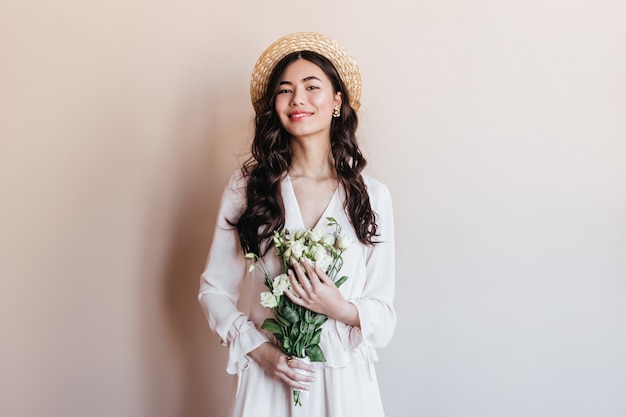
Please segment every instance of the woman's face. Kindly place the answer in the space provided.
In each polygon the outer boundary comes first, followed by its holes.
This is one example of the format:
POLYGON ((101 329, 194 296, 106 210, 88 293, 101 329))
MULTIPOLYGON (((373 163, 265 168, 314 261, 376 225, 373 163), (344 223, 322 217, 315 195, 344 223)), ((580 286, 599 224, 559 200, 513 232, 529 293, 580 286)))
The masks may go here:
POLYGON ((326 140, 330 140, 330 128, 334 107, 341 107, 341 92, 335 92, 330 80, 322 70, 316 64, 304 59, 298 59, 287 67, 279 83, 275 103, 275 109, 283 127, 293 138, 320 137, 326 140))

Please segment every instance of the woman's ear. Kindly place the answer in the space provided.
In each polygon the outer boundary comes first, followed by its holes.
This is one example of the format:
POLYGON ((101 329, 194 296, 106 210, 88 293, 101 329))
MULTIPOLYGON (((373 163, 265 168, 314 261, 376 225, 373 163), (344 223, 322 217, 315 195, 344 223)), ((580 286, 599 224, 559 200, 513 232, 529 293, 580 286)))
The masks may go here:
POLYGON ((341 92, 337 92, 334 99, 333 106, 333 107, 337 108, 335 107, 341 108, 342 104, 342 100, 343 100, 341 92))

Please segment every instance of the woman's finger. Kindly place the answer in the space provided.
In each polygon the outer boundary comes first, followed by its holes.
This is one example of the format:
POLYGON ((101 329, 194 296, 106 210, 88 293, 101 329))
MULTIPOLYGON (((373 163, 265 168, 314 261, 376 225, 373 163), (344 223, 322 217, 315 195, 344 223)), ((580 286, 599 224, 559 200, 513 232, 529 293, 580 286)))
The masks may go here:
POLYGON ((330 277, 320 269, 320 267, 316 265, 314 268, 314 270, 316 274, 320 279, 322 283, 329 285, 334 283, 330 277))
POLYGON ((300 286, 307 294, 311 292, 311 275, 307 276, 307 270, 308 272, 307 265, 307 261, 298 262, 294 257, 292 262, 293 268, 297 275, 300 286), (303 264, 305 264, 303 268, 303 264))
POLYGON ((286 362, 288 369, 286 376, 291 380, 290 385, 295 388, 304 389, 308 390, 311 387, 306 383, 315 381, 312 375, 314 368, 310 365, 294 357, 288 356, 286 362))
POLYGON ((288 275, 291 283, 292 291, 291 291, 296 297, 300 297, 304 294, 304 290, 300 284, 300 282, 295 276, 294 272, 290 269, 288 272, 288 275))
POLYGON ((311 264, 306 261, 304 267, 310 282, 311 292, 318 292, 322 284, 321 278, 318 273, 319 268, 315 267, 311 264))
POLYGON ((306 378, 306 376, 292 370, 285 370, 278 379, 282 382, 288 385, 293 388, 305 390, 309 390, 310 386, 305 382, 313 382, 308 380, 298 380, 306 378))

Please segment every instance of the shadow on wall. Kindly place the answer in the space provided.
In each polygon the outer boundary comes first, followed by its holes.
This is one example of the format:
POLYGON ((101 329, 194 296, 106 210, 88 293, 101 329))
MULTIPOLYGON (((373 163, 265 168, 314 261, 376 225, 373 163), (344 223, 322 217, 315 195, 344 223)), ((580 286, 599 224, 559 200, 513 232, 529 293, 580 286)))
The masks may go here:
MULTIPOLYGON (((151 294, 155 298, 142 300, 146 349, 145 376, 148 386, 148 416, 215 417, 226 416, 230 407, 229 399, 234 388, 235 378, 226 374, 227 350, 220 345, 219 338, 211 332, 197 300, 200 274, 204 268, 213 233, 223 187, 237 162, 245 138, 233 137, 238 131, 247 132, 248 121, 240 117, 235 119, 242 100, 213 95, 209 103, 193 104, 183 116, 180 134, 175 137, 174 152, 167 158, 176 158, 177 171, 170 186, 176 201, 170 202, 172 208, 168 214, 167 228, 159 235, 164 241, 163 258, 155 263, 147 262, 147 268, 155 274, 146 274, 147 285, 153 290, 141 295, 151 294)), ((156 215, 147 226, 148 233, 163 220, 163 215, 156 215)), ((158 213, 159 197, 153 210, 158 213)))

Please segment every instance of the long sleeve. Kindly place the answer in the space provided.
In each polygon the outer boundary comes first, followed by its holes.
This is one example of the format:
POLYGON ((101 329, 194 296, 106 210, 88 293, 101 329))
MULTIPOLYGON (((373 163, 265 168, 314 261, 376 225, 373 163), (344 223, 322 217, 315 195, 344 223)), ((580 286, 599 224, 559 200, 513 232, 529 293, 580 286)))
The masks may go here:
POLYGON ((240 247, 237 234, 235 228, 228 224, 227 219, 236 219, 244 202, 244 195, 245 183, 240 173, 236 173, 231 178, 222 196, 217 223, 206 267, 201 277, 200 288, 198 298, 207 319, 210 327, 221 339, 223 345, 229 348, 229 355, 227 367, 227 372, 233 374, 237 373, 246 367, 250 359, 245 355, 249 352, 268 340, 266 336, 258 330, 252 321, 236 307, 239 298, 240 288, 246 276, 246 259, 240 247))
MULTIPOLYGON (((393 215, 391 198, 388 189, 380 183, 370 180, 370 195, 374 211, 376 212, 379 235, 376 240, 380 242, 370 247, 366 262, 366 282, 362 293, 358 299, 349 300, 357 307, 361 324, 360 329, 354 328, 359 334, 366 346, 380 348, 388 344, 393 334, 396 323, 396 315, 393 305, 395 286, 395 260, 393 215)), ((355 343, 359 338, 352 334, 351 338, 355 343)))

